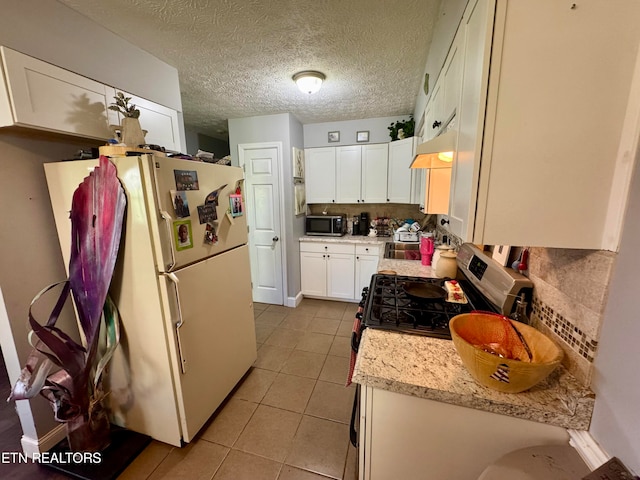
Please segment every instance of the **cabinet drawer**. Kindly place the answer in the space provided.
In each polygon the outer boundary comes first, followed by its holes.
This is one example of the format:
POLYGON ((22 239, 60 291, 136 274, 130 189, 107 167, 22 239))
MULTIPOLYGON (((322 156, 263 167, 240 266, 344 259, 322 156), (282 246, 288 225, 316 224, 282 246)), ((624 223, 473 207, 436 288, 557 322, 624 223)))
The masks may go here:
POLYGON ((381 251, 381 247, 378 245, 356 245, 355 250, 356 255, 373 255, 380 256, 381 251))
POLYGON ((355 254, 355 244, 342 244, 327 242, 300 242, 300 252, 327 253, 355 254))

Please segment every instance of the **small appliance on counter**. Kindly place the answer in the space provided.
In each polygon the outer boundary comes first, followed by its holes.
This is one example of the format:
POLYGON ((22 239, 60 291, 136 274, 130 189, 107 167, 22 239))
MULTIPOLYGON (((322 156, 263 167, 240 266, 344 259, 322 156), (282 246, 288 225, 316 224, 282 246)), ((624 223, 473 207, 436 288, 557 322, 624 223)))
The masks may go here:
POLYGON ((305 234, 311 236, 342 236, 346 234, 347 228, 346 214, 340 215, 307 215, 305 225, 305 234))
POLYGON ((367 236, 369 235, 370 229, 370 223, 369 214, 366 212, 361 212, 360 216, 359 227, 360 235, 367 236))

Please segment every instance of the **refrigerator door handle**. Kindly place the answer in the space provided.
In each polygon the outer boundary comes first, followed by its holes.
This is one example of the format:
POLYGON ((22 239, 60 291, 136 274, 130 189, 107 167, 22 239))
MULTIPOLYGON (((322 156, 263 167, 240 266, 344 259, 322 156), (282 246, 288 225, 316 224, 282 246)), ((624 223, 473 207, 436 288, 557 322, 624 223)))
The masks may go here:
POLYGON ((167 265, 167 271, 170 272, 172 271, 176 264, 175 254, 174 253, 174 249, 172 245, 172 218, 170 214, 166 211, 160 211, 160 214, 164 220, 168 235, 171 257, 171 261, 169 265, 167 265))
POLYGON ((178 352, 181 370, 182 374, 186 374, 186 359, 183 353, 182 342, 181 344, 180 328, 184 325, 184 320, 182 316, 182 311, 180 303, 180 297, 178 287, 179 279, 174 273, 170 272, 163 274, 173 283, 175 291, 176 297, 177 309, 178 317, 178 321, 175 325, 178 352))

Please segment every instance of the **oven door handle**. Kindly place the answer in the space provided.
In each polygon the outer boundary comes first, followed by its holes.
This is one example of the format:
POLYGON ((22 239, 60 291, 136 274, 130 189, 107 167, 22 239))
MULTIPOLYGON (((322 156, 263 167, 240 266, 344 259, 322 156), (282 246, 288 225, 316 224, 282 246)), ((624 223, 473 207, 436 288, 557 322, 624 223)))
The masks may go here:
POLYGON ((356 391, 354 396, 354 400, 351 417, 350 424, 350 441, 352 445, 357 449, 359 445, 358 438, 358 433, 355 427, 355 423, 356 417, 358 413, 358 409, 360 401, 360 393, 361 385, 357 384, 356 387, 356 391))
MULTIPOLYGON (((356 331, 352 331, 351 340, 351 348, 353 352, 358 352, 361 335, 363 328, 362 324, 360 322, 360 328, 356 331)), ((355 316, 361 322, 363 317, 363 313, 359 309, 355 316)))

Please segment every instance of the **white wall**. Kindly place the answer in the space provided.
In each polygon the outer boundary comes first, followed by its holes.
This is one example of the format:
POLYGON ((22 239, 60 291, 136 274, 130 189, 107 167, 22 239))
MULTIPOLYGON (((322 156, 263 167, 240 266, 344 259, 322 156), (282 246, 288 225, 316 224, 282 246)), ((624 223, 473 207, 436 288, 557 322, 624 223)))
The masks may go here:
POLYGON ((301 290, 300 280, 299 247, 298 239, 304 229, 304 215, 294 216, 294 194, 292 168, 292 147, 303 148, 302 141, 302 125, 290 114, 278 114, 229 120, 229 143, 233 166, 239 164, 238 153, 238 144, 245 144, 271 142, 282 142, 283 148, 283 194, 285 213, 282 222, 286 245, 284 256, 285 266, 287 274, 287 282, 285 297, 295 297, 301 290))
POLYGON ((324 147, 329 146, 354 145, 358 143, 356 139, 356 133, 359 131, 369 131, 369 143, 387 143, 391 141, 388 128, 392 122, 400 120, 405 121, 410 118, 410 113, 404 116, 385 117, 311 124, 307 124, 303 126, 304 134, 304 148, 324 147), (340 131, 340 142, 328 143, 328 132, 340 131))
POLYGON ((590 432, 595 439, 610 455, 618 457, 629 468, 640 474, 640 385, 638 371, 640 363, 640 316, 638 312, 638 273, 640 269, 640 257, 637 252, 640 241, 640 170, 638 166, 640 155, 636 155, 636 169, 631 186, 626 218, 616 265, 610 285, 609 296, 602 325, 592 387, 596 395, 595 407, 590 432))
POLYGON ((181 112, 182 107, 177 70, 62 4, 51 0, 0 0, 0 44, 98 81, 166 106, 181 112))

